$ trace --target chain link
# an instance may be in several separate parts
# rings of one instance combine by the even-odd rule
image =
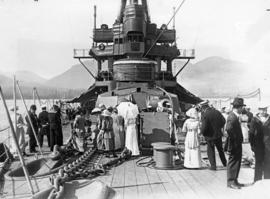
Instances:
[[[49,199],[59,199],[63,196],[64,192],[64,184],[67,182],[77,179],[83,178],[84,179],[106,174],[106,169],[108,169],[113,166],[119,165],[120,164],[131,157],[131,153],[130,151],[126,149],[121,153],[120,157],[110,161],[104,164],[101,164],[100,162],[103,156],[103,154],[98,152],[95,148],[95,150],[90,149],[78,158],[72,162],[68,164],[61,169],[60,169],[56,175],[52,175],[50,179],[50,181],[53,187],[53,189],[50,194],[48,198]]]

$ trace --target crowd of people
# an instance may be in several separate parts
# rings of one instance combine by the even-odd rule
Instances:
[[[217,166],[215,154],[215,149],[217,149],[222,165],[227,168],[227,187],[234,189],[239,189],[244,185],[238,182],[238,177],[241,166],[242,154],[242,142],[249,143],[255,159],[255,163],[254,182],[263,179],[270,179],[270,117],[267,111],[267,105],[260,105],[257,114],[253,115],[247,107],[246,109],[243,98],[235,98],[232,104],[232,109],[224,108],[220,111],[209,105],[209,101],[205,101],[189,109],[186,113],[187,118],[184,122],[181,130],[185,135],[184,167],[191,169],[197,169],[202,167],[200,136],[202,136],[207,145],[207,154],[209,162],[209,169],[213,171],[217,170]],[[90,118],[86,112],[79,108],[73,115],[74,122],[72,123],[73,129],[73,138],[76,149],[81,152],[85,152],[85,137],[90,135],[93,143],[95,147],[105,152],[107,157],[116,157],[116,152],[125,148],[131,151],[133,156],[139,155],[138,136],[138,120],[139,110],[137,105],[123,98],[116,107],[107,107],[103,104],[100,104],[89,114],[96,119]],[[43,148],[43,137],[46,135],[51,152],[55,145],[63,146],[63,137],[61,121],[61,110],[57,105],[53,105],[52,109],[48,112],[46,106],[42,106],[42,110],[37,117],[36,110],[36,106],[32,105],[25,119],[27,127],[27,133],[29,136],[29,152],[35,154],[37,145]],[[22,152],[25,154],[25,149],[27,145],[25,141],[25,135],[23,126],[25,125],[23,117],[17,112],[17,139]],[[38,143],[36,141],[34,133],[37,133]],[[228,158],[225,157],[227,152]],[[10,111],[14,112],[14,108]]]
[[[29,111],[25,117],[25,121],[20,113],[16,112],[16,120],[17,126],[16,131],[16,135],[20,149],[23,155],[27,155],[26,150],[27,144],[29,147],[29,153],[37,153],[36,147],[43,147],[43,139],[45,135],[47,138],[47,144],[51,151],[53,151],[55,145],[62,146],[63,144],[63,136],[61,118],[61,111],[59,106],[53,105],[49,113],[46,106],[41,106],[42,111],[37,115],[37,109],[36,105],[31,105]],[[13,154],[16,155],[16,150],[15,143],[12,143],[11,149],[10,149]],[[10,108],[11,116],[14,124],[15,116],[11,115],[15,113],[14,108]],[[29,136],[28,142],[26,142],[25,135],[26,134]],[[26,133],[24,129],[26,125]],[[16,111],[19,109],[16,107]]]
[[[96,116],[97,122],[95,123],[93,131],[95,134],[96,139],[95,140],[97,148],[106,152],[108,156],[113,155],[111,156],[116,156],[115,151],[120,150],[126,148],[131,151],[133,156],[139,155],[139,150],[137,132],[137,117],[139,113],[138,106],[127,100],[123,99],[117,107],[112,107],[110,106],[106,108],[104,104],[100,104],[97,108],[93,109],[91,114]]]
[[[238,177],[241,165],[242,155],[242,145],[243,141],[248,141],[254,154],[255,160],[255,167],[254,182],[263,179],[270,179],[270,118],[267,112],[267,105],[260,105],[258,109],[259,113],[253,116],[249,109],[245,109],[244,99],[240,98],[235,98],[232,104],[232,111],[225,107],[220,111],[219,111],[209,105],[208,101],[204,101],[197,106],[190,109],[186,112],[188,119],[185,120],[182,130],[186,135],[185,140],[185,149],[184,166],[187,168],[201,168],[202,164],[199,135],[203,136],[207,144],[207,154],[210,165],[209,169],[214,171],[216,170],[215,147],[217,150],[221,161],[224,167],[227,167],[227,187],[234,189],[239,189],[245,185],[238,182]],[[228,160],[227,160],[224,152],[228,153]],[[227,138],[226,139],[223,147],[223,137]]]

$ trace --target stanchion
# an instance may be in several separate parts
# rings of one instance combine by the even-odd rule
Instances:
[[[0,95],[5,109],[7,118],[10,125],[11,131],[14,141],[16,148],[17,149],[21,164],[26,178],[32,195],[34,195],[34,190],[32,184],[30,180],[29,173],[27,169],[22,155],[18,144],[18,140],[17,140],[13,124],[7,107],[4,96],[2,90],[1,85],[0,88]]]
[[[13,85],[13,92],[14,106],[14,125],[16,137],[17,137],[17,132],[18,134],[17,129],[17,110],[16,95],[16,78],[14,74]]]
[[[23,102],[27,115],[29,122],[35,138],[40,152],[43,158],[43,153],[40,145],[39,142],[36,131],[35,130],[32,122],[30,117],[28,109],[23,96],[18,82],[17,80],[17,85],[19,93]]]

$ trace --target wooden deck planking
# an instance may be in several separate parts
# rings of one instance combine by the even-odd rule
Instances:
[[[196,174],[193,175],[195,175],[195,179],[197,179],[210,194],[215,198],[219,198],[224,199],[230,196],[230,194],[228,194],[228,190],[226,186],[226,182],[223,182],[224,184],[221,183],[221,181],[218,180],[216,176],[215,171],[205,170],[198,170]],[[217,172],[219,172],[218,170]]]
[[[196,169],[194,173],[192,170],[184,170],[185,172],[184,171],[183,175],[185,179],[186,177],[187,181],[191,182],[193,187],[197,187],[196,188],[194,191],[199,197],[200,195],[200,199],[213,199],[215,198],[213,194],[206,189],[204,183],[201,181],[202,177],[203,176],[198,176],[198,169],[197,171]]]
[[[182,195],[180,191],[175,183],[175,181],[171,178],[166,170],[159,170],[157,171],[156,171],[158,176],[159,176],[160,179],[163,183],[165,189],[166,189],[168,196],[168,197],[173,198],[178,198],[182,197]]]
[[[171,176],[178,188],[184,198],[189,198],[196,199],[199,197],[196,194],[196,193],[190,184],[186,182],[186,180],[179,174],[184,170],[167,170],[168,174]]]
[[[124,187],[125,185],[124,192],[124,197],[128,196],[130,198],[138,198],[138,191],[136,175],[135,169],[134,162],[133,160],[130,160],[126,162],[125,167],[125,174]]]
[[[125,164],[126,163],[122,164],[116,167],[115,168],[112,180],[112,187],[116,192],[116,199],[123,199],[124,197],[124,192],[125,170]]]
[[[167,190],[166,189],[164,185],[164,182],[162,182],[157,174],[157,172],[154,168],[150,168],[146,167],[146,173],[148,177],[150,184],[152,190],[153,196],[155,199],[160,198],[167,198],[168,196]]]
[[[146,168],[144,167],[140,167],[136,165],[136,161],[138,160],[134,160],[134,166],[137,183],[138,191],[138,197],[140,198],[144,198],[153,199],[152,194],[153,194],[150,183],[149,179],[146,172]]]

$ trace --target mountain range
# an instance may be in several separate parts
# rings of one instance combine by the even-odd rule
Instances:
[[[177,81],[187,89],[197,95],[202,97],[229,96],[235,95],[252,91],[256,89],[256,85],[250,83],[248,76],[243,73],[246,64],[219,57],[210,57],[195,63],[189,63],[185,69],[177,76]],[[20,81],[23,86],[29,89],[34,86],[44,91],[52,93],[61,92],[69,92],[73,91],[73,95],[78,94],[91,86],[94,82],[94,80],[82,65],[78,64],[71,67],[65,72],[50,79],[46,79],[30,71],[18,71],[15,73],[16,79]],[[0,84],[4,87],[12,88],[12,78],[4,74],[0,74]],[[94,74],[96,70],[96,63],[88,61],[84,63]],[[175,72],[183,66],[184,62],[182,61],[175,61],[174,64],[175,68]],[[76,96],[69,96],[74,97]]]

